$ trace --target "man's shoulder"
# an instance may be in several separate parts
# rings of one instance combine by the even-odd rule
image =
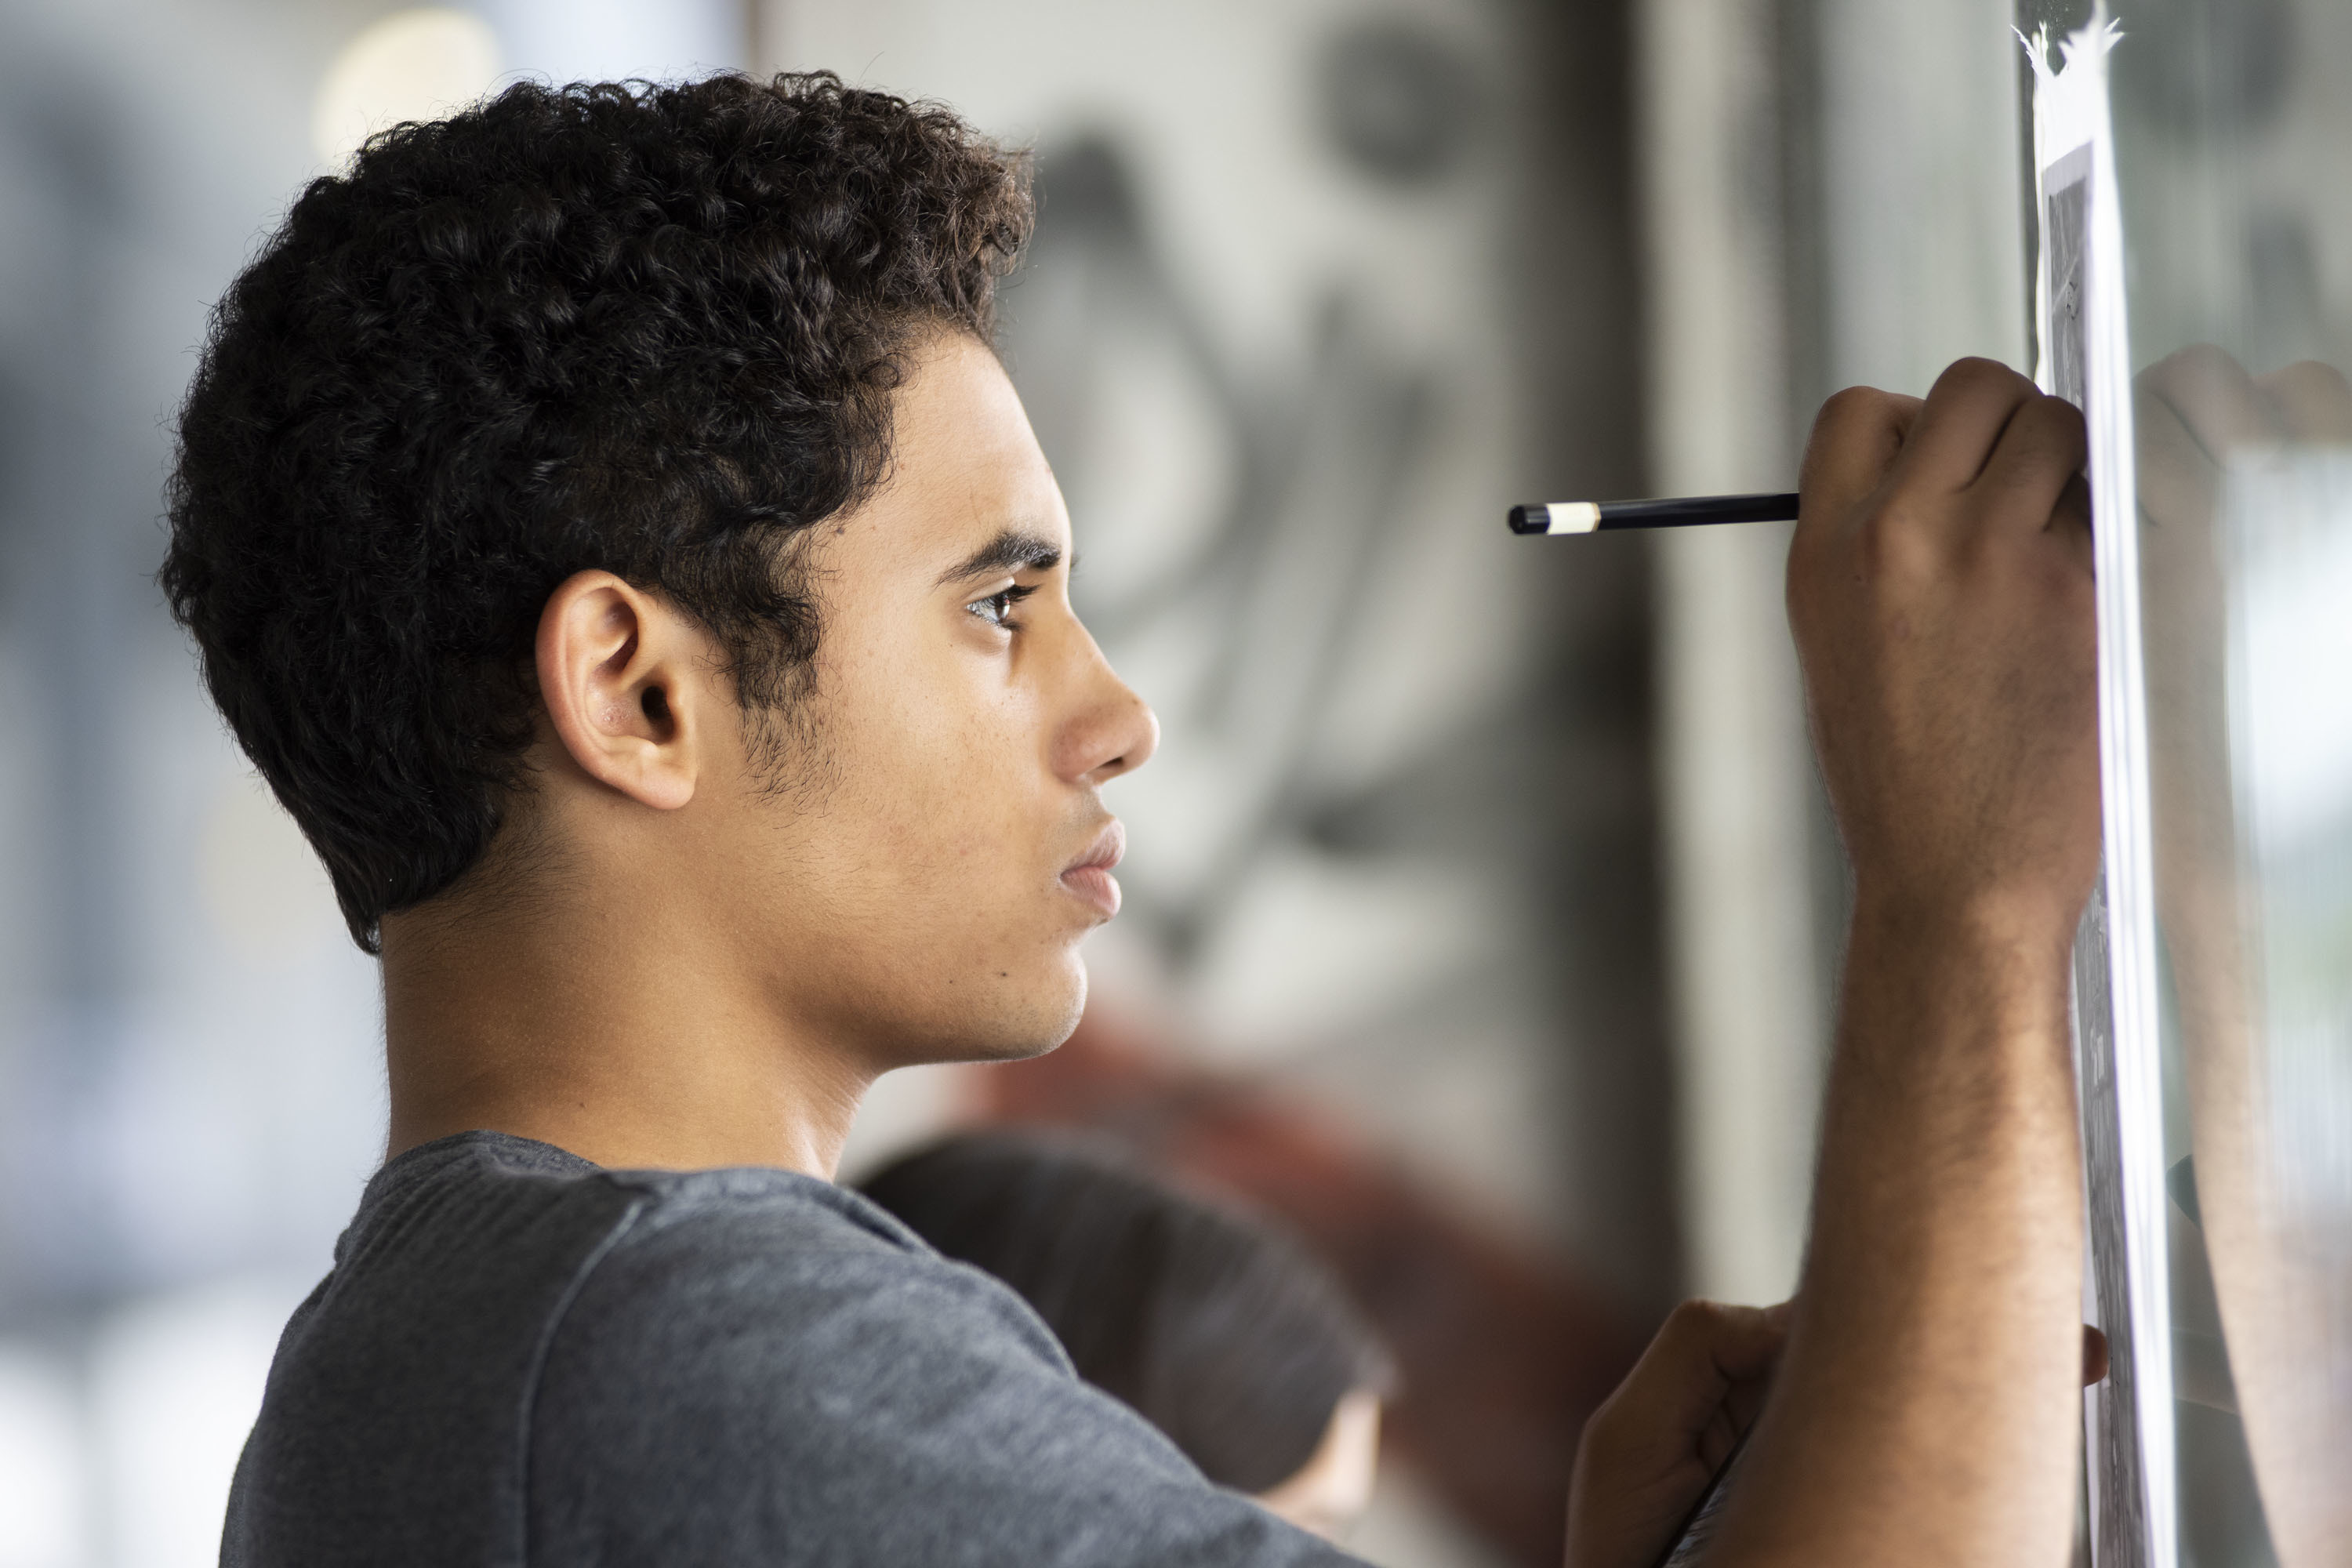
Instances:
[[[568,1302],[547,1375],[557,1378],[592,1371],[604,1386],[654,1357],[677,1376],[769,1392],[794,1383],[872,1374],[887,1343],[896,1356],[919,1362],[928,1349],[950,1350],[957,1359],[1010,1357],[1066,1376],[1066,1354],[1030,1308],[1003,1284],[966,1265],[945,1258],[887,1213],[853,1191],[796,1173],[747,1168],[686,1173],[607,1172],[603,1179],[635,1201]]]
[[[687,1172],[600,1170],[594,1175],[604,1185],[636,1201],[631,1226],[631,1247],[682,1250],[794,1241],[821,1256],[862,1256],[883,1259],[941,1262],[934,1250],[890,1214],[852,1190],[797,1172],[764,1167],[739,1167]]]
[[[874,1339],[871,1314],[919,1298],[943,1328],[1041,1363],[1060,1363],[1060,1351],[1016,1302],[938,1255],[866,1200],[814,1178],[772,1169],[676,1173],[606,1171],[553,1146],[494,1132],[468,1132],[405,1152],[379,1171],[337,1247],[334,1268],[286,1328],[231,1505],[229,1562],[291,1562],[312,1552],[352,1563],[471,1557],[488,1542],[518,1551],[528,1471],[541,1417],[587,1403],[669,1441],[719,1403],[755,1410],[791,1385],[831,1338]]]
[[[1326,1563],[1339,1559],[1241,1500],[1217,1490],[1135,1413],[1079,1382],[1040,1320],[1003,1284],[938,1254],[860,1195],[806,1176],[770,1170],[662,1173],[603,1170],[543,1143],[478,1132],[409,1152],[380,1172],[338,1252],[337,1268],[289,1327],[231,1500],[225,1563],[645,1562]]]
[[[549,1560],[779,1562],[1293,1563],[1339,1561],[1244,1500],[1210,1486],[1169,1439],[1130,1409],[1079,1380],[1042,1320],[1001,1281],[941,1256],[856,1193],[777,1173],[723,1171],[684,1175],[611,1174],[642,1203],[587,1272],[550,1339],[530,1419],[528,1469],[531,1537]]]
[[[979,1271],[943,1258],[888,1213],[855,1192],[803,1173],[756,1166],[684,1172],[604,1169],[551,1145],[497,1132],[468,1132],[407,1152],[379,1173],[339,1252],[325,1296],[366,1316],[398,1298],[406,1315],[461,1305],[468,1322],[502,1324],[517,1352],[528,1321],[541,1358],[555,1340],[619,1342],[642,1355],[662,1342],[751,1321],[769,1343],[795,1342],[841,1315],[956,1321],[955,1336],[969,1342],[975,1324],[1016,1342],[1020,1352],[1066,1365],[1060,1347],[1012,1291]],[[725,1370],[729,1358],[704,1356],[694,1364]]]

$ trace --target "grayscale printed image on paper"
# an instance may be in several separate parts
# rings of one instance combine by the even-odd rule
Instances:
[[[2043,241],[2048,257],[2049,294],[2046,327],[2052,393],[2082,407],[2087,402],[2085,316],[2092,149],[2086,143],[2063,155],[2043,174]]]
[[[2131,1319],[2125,1282],[2124,1224],[2105,879],[2103,875],[2084,912],[2075,942],[2073,1006],[2083,1136],[2088,1247],[2085,1319],[2109,1337],[2110,1376],[2088,1395],[2094,1540],[2107,1546],[2097,1560],[2112,1559],[2114,1543],[2146,1539],[2137,1426]],[[2043,173],[2042,235],[2047,262],[2046,346],[2049,390],[2082,407],[2088,405],[2086,315],[2092,148],[2085,143],[2066,153]]]

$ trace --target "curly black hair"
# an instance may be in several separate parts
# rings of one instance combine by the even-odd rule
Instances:
[[[528,661],[545,598],[569,574],[598,567],[669,597],[719,640],[747,716],[784,712],[816,647],[816,609],[793,557],[802,531],[867,496],[887,472],[892,398],[917,340],[940,328],[992,337],[995,285],[1025,244],[1033,215],[1026,164],[936,105],[914,104],[815,72],[761,81],[727,74],[688,84],[517,85],[449,120],[403,125],[372,138],[345,175],[315,180],[220,303],[181,418],[163,588],[199,648],[206,684],[236,738],[324,860],[355,942],[378,952],[381,917],[444,892],[483,858],[523,776],[536,700]]]

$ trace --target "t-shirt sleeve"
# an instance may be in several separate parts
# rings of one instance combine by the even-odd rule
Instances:
[[[590,1269],[550,1338],[526,1426],[530,1564],[967,1565],[971,1568],[1215,1564],[1222,1568],[1332,1568],[1358,1561],[1207,1481],[1172,1444],[1131,1410],[1076,1378],[1044,1327],[1013,1292],[977,1271],[862,1231],[844,1215],[821,1224],[784,1205],[665,1217],[656,1205]]]

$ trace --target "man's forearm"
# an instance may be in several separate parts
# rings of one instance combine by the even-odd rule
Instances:
[[[1812,1237],[1790,1347],[1714,1560],[1728,1563],[2031,1565],[2063,1562],[2069,1539],[2079,1406],[2081,1223],[2077,1132],[2069,1052],[2066,943],[2047,934],[2048,920],[2012,922],[1968,911],[1874,907],[1865,892],[1854,922],[1828,1100]]]
[[[2000,364],[1963,360],[1941,375],[1925,401],[1852,388],[1825,404],[1807,450],[1787,595],[1822,775],[1856,879],[1856,907],[1824,1121],[1810,1253],[1785,1356],[1710,1563],[2056,1568],[2067,1552],[2080,1337],[2080,1181],[2066,1010],[2068,942],[2097,871],[2099,827],[2095,596],[2082,415]]]

